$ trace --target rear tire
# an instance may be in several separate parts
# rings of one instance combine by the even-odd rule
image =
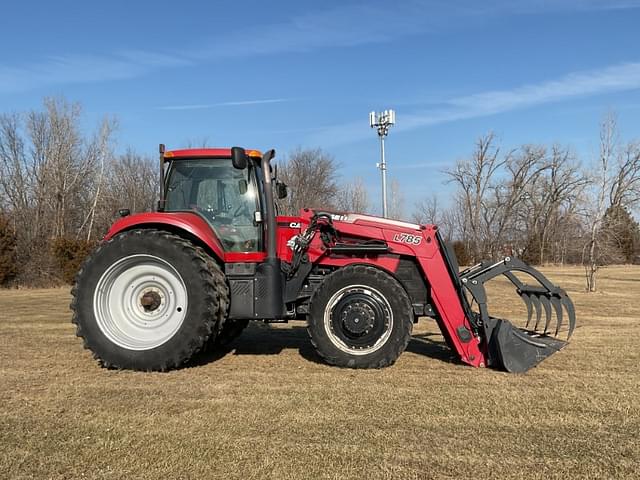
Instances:
[[[78,273],[72,292],[73,322],[76,326],[76,335],[84,339],[84,345],[104,367],[150,371],[165,371],[182,365],[201,349],[207,340],[217,335],[216,322],[225,315],[228,302],[216,281],[216,271],[212,272],[209,265],[212,261],[205,252],[179,236],[164,231],[148,229],[124,232],[102,244],[89,256]]]
[[[413,325],[413,316],[411,303],[403,287],[390,275],[373,267],[361,265],[355,265],[338,269],[326,278],[314,293],[311,299],[307,331],[317,352],[327,363],[341,367],[356,368],[381,368],[393,364],[405,349],[410,339]]]
[[[242,334],[242,333],[249,323],[249,319],[235,319],[233,320],[227,320],[224,325],[222,329],[215,340],[215,346],[226,347]]]
[[[216,262],[211,257],[207,256],[207,264],[209,269],[213,274],[217,290],[219,294],[220,306],[217,317],[213,320],[212,327],[217,333],[217,335],[212,335],[206,344],[203,350],[207,352],[215,351],[217,347],[225,347],[242,334],[242,331],[248,326],[249,320],[240,320],[227,318],[230,299],[229,288],[224,274]],[[198,249],[203,252],[202,249]]]

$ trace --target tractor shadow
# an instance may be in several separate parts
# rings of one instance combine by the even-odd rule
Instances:
[[[299,355],[307,361],[319,364],[325,364],[321,357],[317,354],[310,341],[304,323],[296,326],[296,322],[291,322],[287,328],[256,322],[251,322],[239,337],[226,346],[220,346],[215,351],[201,353],[190,361],[188,366],[201,366],[220,359],[227,355],[278,355],[284,350],[292,349],[298,351]],[[413,335],[405,351],[449,363],[460,363],[455,355],[446,344],[440,334],[434,333],[422,333]]]
[[[454,352],[448,346],[441,335],[437,333],[422,333],[418,334],[414,334],[405,351],[435,359],[447,363],[462,364]]]
[[[239,337],[227,345],[217,347],[214,351],[200,353],[189,362],[189,366],[201,366],[220,359],[227,355],[278,355],[284,350],[291,349],[298,350],[300,356],[309,361],[321,364],[325,362],[317,355],[307,335],[305,326],[297,325],[292,321],[287,328],[282,328],[268,324],[251,321]]]

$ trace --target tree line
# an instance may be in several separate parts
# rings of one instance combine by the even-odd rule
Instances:
[[[588,290],[595,290],[597,268],[610,263],[638,263],[640,259],[640,230],[632,215],[640,201],[640,143],[620,141],[615,116],[609,115],[602,121],[597,159],[583,163],[569,147],[559,145],[526,145],[506,150],[491,132],[477,140],[472,152],[444,171],[451,193],[446,199],[433,196],[422,198],[408,215],[398,180],[390,179],[389,215],[393,218],[438,225],[454,246],[461,265],[513,254],[533,264],[584,264]],[[40,110],[0,115],[0,285],[51,286],[71,281],[81,261],[108,229],[122,207],[136,212],[153,210],[157,199],[158,185],[157,159],[128,149],[118,154],[116,147],[117,120],[105,117],[88,133],[83,127],[81,105],[58,98],[45,100]],[[279,213],[294,215],[304,206],[360,213],[372,212],[373,206],[365,183],[361,178],[345,179],[340,177],[340,163],[324,150],[298,148],[278,162],[278,176],[289,185],[289,196],[278,203]]]
[[[473,153],[444,172],[455,192],[452,204],[442,211],[432,208],[431,217],[443,224],[451,239],[456,241],[458,254],[465,265],[485,259],[496,259],[506,255],[515,255],[533,264],[584,264],[587,291],[596,291],[596,274],[600,266],[615,263],[640,263],[640,230],[632,215],[640,203],[640,144],[636,141],[622,142],[619,137],[615,115],[609,113],[601,123],[598,154],[594,160],[583,164],[571,148],[558,145],[526,145],[505,151],[492,133],[477,140]],[[426,204],[433,206],[435,199]]]
[[[119,208],[129,207],[134,211],[150,210],[153,206],[157,190],[157,163],[131,149],[122,154],[114,154],[116,122],[113,118],[105,118],[88,134],[81,127],[81,105],[58,99],[44,99],[42,110],[0,115],[0,285],[49,286],[71,281],[80,263],[99,238],[104,235]]]

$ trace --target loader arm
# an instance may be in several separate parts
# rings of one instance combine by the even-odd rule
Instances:
[[[481,335],[473,313],[467,301],[462,284],[457,273],[458,268],[454,253],[448,250],[436,227],[427,226],[424,234],[427,241],[427,252],[418,259],[426,278],[426,282],[429,286],[437,323],[450,348],[456,351],[461,361],[476,367],[483,367],[487,366],[485,353],[483,349],[483,339]]]

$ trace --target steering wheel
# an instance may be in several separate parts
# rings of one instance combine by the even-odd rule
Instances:
[[[250,213],[249,208],[246,202],[241,202],[239,206],[235,208],[233,212],[232,213],[232,219],[234,219],[240,216],[241,214],[250,217]]]

